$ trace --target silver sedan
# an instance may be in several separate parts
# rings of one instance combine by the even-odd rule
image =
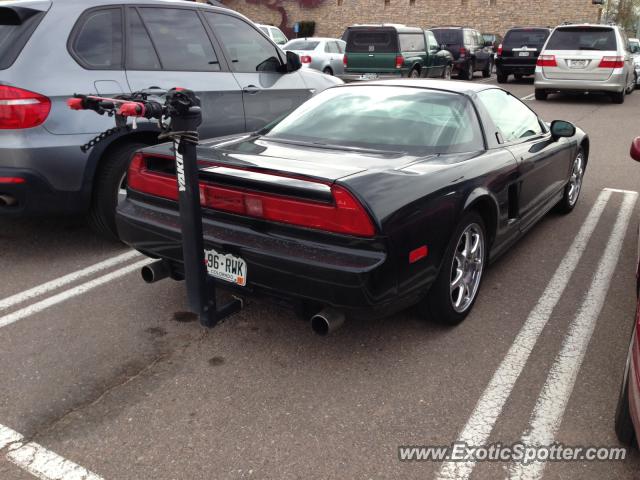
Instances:
[[[329,75],[341,75],[344,71],[343,59],[346,44],[343,40],[331,38],[310,37],[308,38],[300,38],[291,40],[282,47],[285,51],[292,51],[300,57],[303,68],[309,68],[317,70]]]

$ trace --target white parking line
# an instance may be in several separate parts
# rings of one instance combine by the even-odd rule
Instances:
[[[11,296],[4,299],[0,300],[0,311],[24,302],[30,299],[74,282],[80,279],[122,263],[141,255],[138,251],[130,251],[95,264],[45,283]]]
[[[533,100],[535,98],[535,94],[533,93],[523,97],[520,97],[520,100],[525,101]]]
[[[152,259],[147,258],[125,267],[124,267],[62,292],[30,305],[0,318],[0,327],[3,327],[55,305],[82,294],[97,287],[130,273],[153,261]]]
[[[602,191],[564,257],[534,308],[530,313],[527,319],[476,405],[469,419],[459,435],[457,442],[465,442],[469,445],[478,446],[486,443],[497,420],[540,335],[565,289],[586,248],[588,242],[613,192]],[[450,462],[443,463],[438,475],[438,479],[459,480],[469,479],[476,462]]]
[[[626,193],[614,226],[596,272],[578,313],[570,326],[560,351],[551,368],[544,386],[539,396],[531,419],[529,431],[522,436],[522,443],[526,445],[547,445],[552,443],[561,424],[564,413],[596,324],[604,303],[621,251],[622,245],[638,194],[633,192]],[[509,479],[532,480],[541,479],[546,462],[534,462],[527,465],[521,464],[513,464],[509,473]]]
[[[22,443],[24,437],[17,432],[3,425],[0,425],[0,450],[8,448],[6,458],[20,468],[42,480],[104,480],[100,476],[66,459],[34,442]]]

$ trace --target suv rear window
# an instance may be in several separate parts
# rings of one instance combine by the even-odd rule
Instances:
[[[546,47],[547,50],[585,50],[608,51],[617,49],[616,38],[614,30],[610,28],[586,27],[573,27],[569,28],[559,28],[554,31]]]
[[[26,8],[12,8],[0,7],[0,70],[9,68],[14,62],[37,26],[44,16],[46,12],[39,11]]]
[[[526,30],[509,30],[505,36],[503,43],[504,47],[542,46],[548,37],[550,31],[542,29],[528,29]]]
[[[462,29],[432,29],[432,33],[433,32],[439,44],[443,44],[448,46],[453,45],[458,45],[463,43],[462,38]]]
[[[393,53],[398,51],[398,44],[396,30],[387,30],[378,29],[374,30],[351,30],[348,35],[346,51],[356,53],[376,52],[381,53]]]

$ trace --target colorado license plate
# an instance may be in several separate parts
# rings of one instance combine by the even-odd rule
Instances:
[[[569,64],[570,68],[576,69],[585,68],[587,64],[587,60],[571,60]]]
[[[530,53],[525,51],[521,51],[523,52],[519,52],[519,56],[522,57],[529,57],[530,55]]]
[[[364,73],[366,74],[362,74],[360,78],[363,80],[373,80],[378,78],[378,74],[374,73]]]
[[[205,261],[208,274],[213,277],[219,279],[242,286],[246,286],[247,271],[247,267],[246,263],[242,258],[228,254],[221,254],[212,249],[208,250],[204,249]]]

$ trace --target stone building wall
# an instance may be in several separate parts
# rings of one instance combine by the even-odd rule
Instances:
[[[225,4],[251,18],[254,22],[282,26],[282,11],[286,12],[286,30],[290,30],[295,22],[304,21],[316,21],[315,36],[339,37],[347,26],[358,23],[400,23],[412,26],[428,27],[442,25],[461,25],[474,27],[483,32],[504,34],[509,27],[530,25],[553,26],[566,22],[596,22],[598,18],[598,7],[592,4],[592,0],[543,0],[537,1],[501,0],[312,0],[223,0]],[[319,4],[315,7],[304,7],[309,4]]]

